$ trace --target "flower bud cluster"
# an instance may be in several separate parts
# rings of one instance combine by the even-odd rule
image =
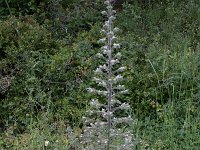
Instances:
[[[105,44],[101,47],[101,51],[96,56],[103,62],[95,69],[95,76],[92,80],[97,84],[98,88],[88,88],[87,91],[101,96],[105,98],[105,100],[92,99],[90,103],[90,109],[86,111],[87,116],[86,114],[83,118],[85,124],[85,128],[83,132],[80,137],[80,142],[82,145],[79,150],[95,150],[93,149],[102,150],[109,150],[113,149],[120,150],[130,150],[134,149],[134,140],[133,135],[129,131],[122,130],[119,126],[121,127],[125,125],[126,127],[130,125],[133,120],[130,115],[130,105],[117,99],[120,94],[125,94],[129,91],[120,83],[123,81],[123,77],[120,73],[126,70],[126,67],[120,65],[121,54],[118,49],[119,49],[121,44],[117,43],[117,38],[115,34],[119,31],[119,28],[113,26],[113,22],[116,18],[116,12],[113,8],[111,4],[111,0],[105,0],[104,4],[106,5],[107,10],[100,12],[108,18],[103,25],[102,33],[104,33],[105,37],[99,40],[98,43]],[[118,116],[119,112],[123,112],[123,116]],[[116,142],[120,140],[122,142]]]

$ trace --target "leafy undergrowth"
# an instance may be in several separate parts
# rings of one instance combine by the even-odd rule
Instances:
[[[132,127],[135,134],[139,139],[137,147],[140,150],[150,149],[153,150],[166,150],[170,149],[183,150],[195,150],[199,148],[200,142],[200,115],[191,103],[187,100],[187,106],[183,106],[185,114],[182,120],[176,114],[177,108],[181,106],[178,106],[173,102],[168,103],[165,107],[160,108],[157,112],[160,116],[154,120],[147,118],[143,121],[135,120],[134,124]],[[73,147],[70,147],[69,141],[66,129],[68,129],[63,121],[58,121],[53,124],[49,124],[45,115],[36,122],[31,124],[26,132],[22,134],[14,134],[15,127],[14,126],[7,128],[5,132],[1,134],[0,141],[0,149],[5,150],[40,150],[44,149],[55,150],[73,150]],[[75,128],[75,134],[78,136],[81,132],[81,128]]]

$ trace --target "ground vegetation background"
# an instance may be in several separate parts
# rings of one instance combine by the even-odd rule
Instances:
[[[77,136],[82,132],[82,126],[81,119],[87,107],[91,97],[86,90],[92,83],[91,78],[98,63],[94,55],[99,51],[100,46],[97,42],[102,36],[100,32],[104,19],[100,14],[104,8],[103,1],[99,0],[15,0],[0,0],[0,124],[0,149],[5,150],[28,150],[55,149],[62,150],[71,149],[66,129],[69,125],[73,127]],[[129,94],[120,98],[131,104],[134,123],[131,130],[140,138],[138,149],[149,148],[155,150],[198,150],[200,146],[200,43],[200,0],[116,0],[113,4],[117,12],[117,20],[114,24],[122,30],[119,34],[121,44],[122,62],[128,69],[124,73],[126,88],[129,89]]]

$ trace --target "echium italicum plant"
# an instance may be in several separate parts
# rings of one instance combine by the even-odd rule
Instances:
[[[97,84],[99,88],[87,88],[88,92],[97,94],[99,99],[92,99],[90,103],[90,109],[86,111],[86,114],[83,119],[85,126],[84,130],[80,137],[80,141],[79,142],[81,150],[130,150],[134,149],[134,141],[132,133],[128,129],[128,127],[133,120],[130,114],[130,106],[128,103],[122,102],[118,99],[120,95],[129,92],[125,88],[125,86],[121,84],[123,80],[122,72],[127,68],[120,65],[121,52],[119,52],[120,46],[117,39],[115,35],[119,30],[117,27],[113,28],[113,22],[116,18],[115,16],[116,12],[113,8],[111,2],[113,0],[107,0],[103,3],[107,6],[107,10],[102,12],[108,19],[103,26],[102,32],[106,36],[98,41],[102,43],[101,52],[96,54],[100,60],[101,64],[95,71],[95,75],[94,80]]]

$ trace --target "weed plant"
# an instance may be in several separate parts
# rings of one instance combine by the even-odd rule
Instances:
[[[98,98],[92,99],[90,103],[90,107],[87,111],[87,115],[83,117],[85,128],[83,132],[80,137],[80,147],[77,149],[86,150],[91,150],[95,149],[102,150],[129,150],[133,149],[134,145],[133,134],[125,127],[129,126],[132,121],[130,114],[130,105],[125,102],[121,102],[118,98],[121,94],[125,94],[129,91],[126,90],[124,85],[120,84],[123,80],[122,72],[127,68],[120,65],[121,54],[118,49],[120,49],[120,45],[117,41],[116,33],[120,30],[117,27],[113,28],[113,22],[115,18],[116,11],[114,10],[110,0],[106,0],[104,3],[106,6],[107,11],[102,11],[102,14],[106,16],[108,20],[107,20],[103,26],[102,33],[106,36],[98,41],[104,44],[101,48],[101,52],[97,53],[97,57],[101,60],[101,64],[99,66],[95,71],[95,77],[93,78],[94,82],[98,85],[98,88],[89,88],[87,89],[89,93],[95,93]]]

